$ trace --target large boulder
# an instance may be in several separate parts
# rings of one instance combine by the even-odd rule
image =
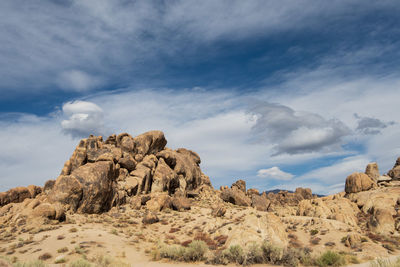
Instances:
[[[257,194],[253,194],[249,197],[251,197],[251,206],[255,208],[260,211],[268,211],[269,206],[270,208],[271,201],[268,199],[267,198],[265,194],[261,196]]]
[[[156,166],[157,160],[157,158],[153,155],[148,155],[136,166],[135,170],[130,173],[130,176],[135,177],[138,181],[139,184],[137,194],[145,194],[151,192],[151,185],[153,173]]]
[[[98,213],[108,211],[111,207],[114,194],[114,182],[118,176],[119,172],[116,168],[114,163],[110,161],[101,161],[93,163],[88,163],[76,169],[69,175],[61,175],[56,181],[55,185],[48,195],[49,200],[52,202],[59,202],[66,205],[75,211],[86,213]]]
[[[223,201],[231,203],[236,205],[243,206],[249,206],[251,205],[251,201],[249,197],[247,197],[245,193],[241,190],[240,190],[235,187],[231,188],[229,188],[222,191],[220,196]]]
[[[345,188],[345,192],[348,193],[355,193],[369,190],[375,187],[376,183],[367,175],[363,173],[361,173],[355,172],[347,177],[346,179]]]
[[[163,158],[159,158],[156,169],[155,170],[152,183],[151,192],[153,192],[151,193],[168,191],[170,194],[174,193],[176,188],[179,188],[179,182],[177,173],[170,168],[165,162]]]
[[[369,176],[374,182],[377,182],[380,176],[378,165],[376,162],[371,162],[373,163],[369,163],[366,167],[365,174]]]
[[[136,154],[146,155],[151,154],[155,154],[160,151],[164,149],[166,144],[167,144],[167,140],[166,140],[163,132],[159,131],[149,131],[133,138],[134,148],[135,155]]]
[[[368,225],[371,231],[375,232],[376,233],[385,235],[389,235],[393,234],[395,227],[395,222],[391,213],[390,210],[384,209],[378,209],[373,212],[373,216],[371,216],[370,221]]]

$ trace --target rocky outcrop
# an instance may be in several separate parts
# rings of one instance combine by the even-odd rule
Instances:
[[[268,211],[269,208],[271,204],[271,201],[267,198],[265,194],[261,195],[253,194],[251,196],[251,206],[255,208],[260,211]]]
[[[395,222],[391,213],[390,210],[386,209],[376,209],[378,210],[374,210],[373,215],[370,219],[368,226],[370,230],[376,233],[384,235],[390,235],[394,233],[395,227]]]
[[[393,168],[388,172],[388,177],[389,175],[392,179],[396,180],[400,180],[400,156],[396,161],[396,162]]]
[[[315,217],[327,219],[331,219],[343,222],[352,226],[357,226],[358,222],[357,215],[360,211],[356,204],[345,198],[339,194],[321,198],[308,200],[304,200],[299,203],[298,214],[296,215],[304,216]]]
[[[271,192],[267,194],[264,192],[262,195],[266,197],[270,202],[270,206],[269,210],[271,211],[275,209],[275,207],[288,207],[286,206],[297,207],[300,202],[301,201],[305,199],[313,199],[315,196],[312,195],[312,193],[311,189],[307,188],[296,188],[295,192],[281,191],[277,193],[273,193]]]
[[[202,186],[211,186],[209,178],[200,171],[200,158],[195,152],[182,148],[174,150],[165,147],[167,142],[164,135],[161,131],[149,131],[134,138],[126,132],[118,135],[111,135],[104,143],[101,136],[90,136],[86,139],[81,140],[70,158],[65,164],[60,176],[54,182],[50,181],[46,183],[46,192],[50,203],[61,203],[68,209],[79,212],[88,213],[97,213],[109,210],[111,206],[123,204],[128,198],[136,195],[166,193],[168,197],[177,193],[183,196],[188,192],[194,192]],[[165,197],[152,197],[149,205],[153,211],[172,206],[158,203]],[[174,201],[178,209],[188,209],[188,201],[184,200]]]
[[[244,192],[245,194],[246,192],[246,182],[242,180],[238,180],[234,183],[233,183],[231,187],[232,189],[235,188]]]
[[[28,198],[34,198],[39,194],[42,192],[42,188],[34,185],[30,185],[27,187],[19,187],[13,188],[5,192],[1,192],[0,195],[0,206],[3,206],[10,203],[19,203],[23,201]]]
[[[345,186],[345,192],[348,193],[355,193],[369,190],[375,187],[376,183],[367,175],[363,173],[361,173],[355,172],[347,177],[346,179]]]

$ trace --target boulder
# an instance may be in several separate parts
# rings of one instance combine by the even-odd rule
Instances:
[[[271,201],[268,199],[267,199],[265,195],[259,196],[261,195],[254,194],[250,196],[251,198],[251,206],[255,208],[260,211],[268,211],[269,205],[270,207]]]
[[[129,172],[135,170],[136,165],[137,163],[131,155],[127,153],[125,153],[124,152],[123,157],[119,158],[118,162],[122,168],[124,168],[128,170]]]
[[[167,191],[171,194],[175,193],[175,189],[179,188],[179,183],[178,176],[175,171],[172,170],[165,162],[163,158],[159,158],[156,169],[155,170],[152,183],[151,191],[152,193],[159,192],[163,192]]]
[[[0,206],[2,206],[6,205],[10,203],[19,203],[24,201],[25,199],[30,198],[34,198],[37,196],[36,195],[40,194],[42,190],[41,187],[31,185],[27,187],[16,187],[9,190],[5,192],[0,193]]]
[[[297,188],[296,187],[295,194],[299,195],[304,199],[312,199],[313,197],[312,192],[310,188],[299,188],[301,187]]]
[[[231,188],[234,189],[232,188],[237,188],[239,190],[244,191],[242,192],[246,193],[246,182],[242,180],[237,180],[236,182],[232,184]]]
[[[378,178],[380,177],[378,165],[376,162],[371,162],[373,163],[369,163],[366,167],[365,174],[369,176],[374,182],[377,182]]]
[[[259,190],[252,188],[250,189],[248,189],[246,193],[249,197],[252,197],[250,196],[254,194],[256,195],[260,195]]]
[[[348,234],[343,240],[346,247],[355,248],[359,247],[360,246],[362,241],[362,237],[359,234],[355,233],[350,233],[352,234]]]
[[[211,215],[215,217],[223,217],[225,214],[227,210],[226,209],[224,205],[222,204],[218,204],[220,205],[214,205],[212,208]]]
[[[393,168],[388,172],[388,177],[389,175],[392,179],[396,180],[400,180],[400,156],[396,161],[396,162]]]
[[[48,194],[53,188],[55,184],[56,180],[49,180],[47,181],[46,181],[43,188],[43,192],[46,194]]]
[[[132,137],[127,133],[120,133],[116,138],[116,146],[121,148],[122,151],[131,152],[133,152],[135,148],[135,144]]]
[[[146,155],[151,154],[155,154],[160,151],[164,149],[165,145],[167,144],[167,140],[166,140],[163,132],[159,131],[150,131],[137,136],[132,140],[134,144],[135,154]]]
[[[172,209],[179,211],[190,210],[191,208],[191,202],[188,198],[182,197],[181,196],[177,197],[176,196],[172,198],[171,203]]]
[[[251,205],[251,201],[242,190],[240,190],[234,187],[235,188],[229,188],[222,191],[220,196],[223,201],[231,203],[236,205],[243,206],[249,206]]]
[[[356,192],[366,191],[375,187],[376,185],[372,179],[367,175],[363,173],[361,173],[355,172],[347,177],[346,179],[345,188],[345,192],[348,193],[358,193]]]
[[[181,148],[176,150],[165,149],[156,154],[157,158],[162,158],[167,165],[177,174],[179,182],[179,188],[175,189],[184,192],[191,190],[195,190],[205,183],[210,184],[208,177],[203,174],[199,166],[200,162],[200,157],[195,152],[185,149]]]
[[[114,163],[109,161],[100,161],[93,163],[88,163],[76,169],[69,176],[61,175],[56,181],[55,185],[48,195],[50,202],[59,202],[66,205],[73,210],[84,213],[98,213],[110,210],[114,194],[114,183],[120,171],[116,169]]]
[[[152,195],[150,200],[146,202],[146,209],[150,211],[157,212],[163,210],[167,208],[171,208],[172,204],[171,201],[171,197],[166,194],[159,194],[155,195]]]
[[[33,209],[33,213],[32,211],[33,216],[38,217],[44,217],[50,219],[55,219],[56,215],[56,211],[54,207],[49,203],[41,203]]]
[[[158,217],[155,213],[149,212],[145,214],[142,220],[142,223],[145,224],[151,224],[159,222],[159,218]]]
[[[378,209],[374,211],[373,216],[371,216],[368,226],[370,230],[376,233],[384,235],[390,235],[394,233],[395,226],[395,222],[392,215],[391,211],[386,209]]]
[[[138,178],[137,179],[139,184],[137,194],[145,194],[150,192],[151,190],[152,175],[156,166],[157,158],[153,155],[147,155],[136,167],[136,169],[130,173],[130,176]]]

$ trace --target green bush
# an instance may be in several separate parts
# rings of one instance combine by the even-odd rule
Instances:
[[[203,260],[204,258],[204,256],[208,249],[207,245],[204,241],[200,240],[195,240],[191,242],[185,250],[183,256],[184,261],[196,261]]]
[[[231,245],[225,253],[226,256],[230,262],[241,264],[244,262],[245,256],[244,252],[241,246],[239,245]]]
[[[69,264],[69,267],[91,267],[92,265],[91,263],[84,259],[79,259],[74,261]]]
[[[328,252],[323,253],[320,257],[316,259],[316,263],[317,265],[322,267],[327,266],[340,266],[345,265],[345,260],[343,256],[335,252],[331,251],[326,251]]]
[[[318,234],[319,231],[316,229],[314,229],[310,231],[311,236],[312,235],[314,235]]]
[[[42,261],[40,260],[37,260],[28,262],[23,263],[19,262],[13,264],[14,267],[44,267],[48,266]]]
[[[185,248],[179,245],[173,245],[169,246],[162,246],[159,251],[160,257],[178,261],[182,260],[184,252],[185,252]]]
[[[264,241],[261,246],[261,248],[263,252],[264,259],[265,259],[267,263],[275,264],[279,264],[281,262],[283,255],[283,251],[282,249],[278,247],[273,245],[266,241]]]
[[[264,263],[265,259],[264,258],[263,252],[261,248],[258,244],[254,243],[252,244],[251,244],[248,250],[246,258],[246,264],[251,264]]]

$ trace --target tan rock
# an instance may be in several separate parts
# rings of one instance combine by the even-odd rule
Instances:
[[[242,192],[246,193],[246,182],[242,180],[237,180],[236,182],[232,184],[231,188],[234,189],[232,188],[237,188],[239,190],[244,191]]]
[[[150,211],[157,212],[167,208],[171,208],[172,203],[171,202],[171,197],[166,194],[165,194],[161,193],[163,194],[159,194],[153,195],[152,194],[151,199],[146,202],[146,209]]]
[[[181,196],[179,197],[174,196],[171,200],[171,205],[173,209],[179,211],[190,210],[192,205],[190,200],[187,198]]]
[[[393,168],[388,172],[388,177],[389,175],[392,179],[396,180],[399,180],[400,178],[400,156],[396,161],[396,162]]]
[[[223,201],[232,203],[233,204],[241,206],[250,206],[251,204],[251,202],[250,198],[247,197],[243,191],[238,189],[234,187],[234,188],[227,189],[222,191],[220,196]]]
[[[166,140],[163,132],[159,131],[149,131],[133,138],[133,141],[135,145],[135,154],[147,155],[150,154],[155,154],[160,151],[164,149],[165,145],[167,144],[167,140]]]
[[[254,194],[256,195],[260,195],[259,190],[252,188],[250,189],[248,189],[246,193],[249,197]]]
[[[149,212],[145,214],[142,220],[142,223],[145,224],[153,224],[159,222],[159,218],[158,217],[155,213]]]
[[[378,178],[380,177],[378,165],[376,162],[371,162],[373,163],[369,163],[366,167],[365,174],[369,176],[374,182],[377,182]]]
[[[212,208],[211,215],[215,217],[223,217],[225,214],[227,210],[226,209],[224,205],[222,204],[218,204],[220,205],[214,205]]]
[[[152,185],[151,190],[152,193],[157,192],[163,192],[167,191],[171,194],[175,193],[175,189],[179,188],[179,183],[178,176],[165,162],[163,158],[160,158],[158,161],[157,166],[154,173]]]
[[[156,165],[157,159],[154,155],[147,155],[136,167],[136,169],[130,173],[130,176],[136,177],[139,183],[138,188],[137,194],[144,194],[149,193],[151,189],[152,175],[154,171]]]
[[[250,196],[251,200],[251,206],[255,208],[260,211],[268,211],[268,209],[270,206],[271,202],[265,195],[261,196],[257,194],[253,194]]]
[[[56,215],[56,211],[54,207],[49,203],[41,203],[33,209],[33,216],[38,217],[43,217],[51,219],[55,219]]]
[[[374,211],[373,216],[372,215],[369,223],[368,226],[370,230],[376,233],[384,235],[389,235],[394,233],[395,227],[395,222],[391,213],[390,210],[384,209],[378,209]]]
[[[375,187],[376,185],[372,179],[367,175],[363,173],[357,173],[357,172],[350,175],[346,178],[345,191],[347,193],[355,193],[363,191],[366,191]]]

